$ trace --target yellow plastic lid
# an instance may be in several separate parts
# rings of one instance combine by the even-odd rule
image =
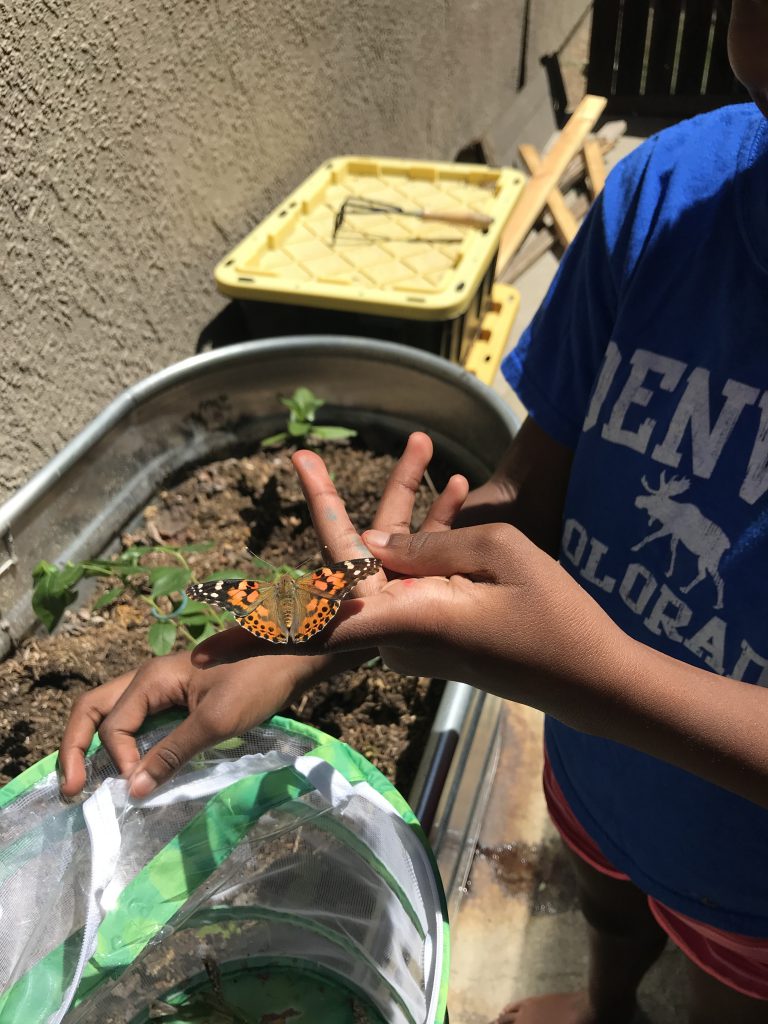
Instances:
[[[236,298],[327,308],[428,321],[453,319],[466,311],[498,249],[501,232],[524,185],[525,175],[514,169],[452,163],[418,162],[385,158],[345,156],[327,161],[217,264],[214,275],[219,291]],[[335,237],[334,230],[342,204],[352,197],[406,210],[457,215],[483,215],[491,220],[485,228],[389,212],[360,212],[350,203]]]

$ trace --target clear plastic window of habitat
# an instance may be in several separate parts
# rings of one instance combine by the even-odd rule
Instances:
[[[310,1024],[442,1024],[445,1018],[449,942],[444,895],[434,860],[423,833],[405,800],[369,762],[344,744],[306,726],[279,717],[196,758],[146,800],[132,802],[106,751],[96,745],[88,759],[88,782],[81,802],[67,803],[60,798],[53,754],[0,790],[0,1024],[147,1024]],[[140,737],[140,750],[147,750],[174,726],[166,717]]]

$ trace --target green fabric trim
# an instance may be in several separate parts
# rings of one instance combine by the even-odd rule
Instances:
[[[5,807],[22,794],[26,792],[39,782],[55,772],[59,753],[55,752],[48,755],[26,769],[20,774],[0,788],[0,808]]]
[[[16,981],[11,988],[0,995],[0,1023],[5,1024],[18,1024],[22,1022],[45,1021],[60,1005],[78,959],[82,943],[83,928],[74,933]]]

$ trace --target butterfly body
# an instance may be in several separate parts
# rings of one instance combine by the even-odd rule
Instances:
[[[347,560],[317,569],[297,577],[288,572],[279,575],[270,581],[248,580],[222,580],[192,585],[186,589],[190,598],[214,604],[232,613],[240,626],[255,635],[274,643],[305,642],[326,626],[339,611],[341,599],[362,579],[377,572],[382,565],[376,558]]]

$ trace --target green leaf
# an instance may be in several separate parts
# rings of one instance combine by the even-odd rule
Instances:
[[[51,563],[44,560],[42,560],[32,569],[33,580],[37,583],[42,578],[46,576],[52,575],[58,572],[58,568]]]
[[[223,579],[228,579],[239,580],[249,578],[249,573],[238,570],[225,569],[223,570],[218,570],[207,576],[203,582],[212,582]]]
[[[93,610],[97,611],[105,607],[113,602],[123,594],[125,590],[124,586],[121,584],[112,588],[98,598],[93,605]]]
[[[200,542],[192,543],[180,546],[177,550],[181,552],[203,552],[211,550],[215,546],[213,541],[202,541]]]
[[[152,624],[148,632],[148,644],[150,649],[155,655],[160,656],[170,653],[174,646],[176,640],[177,630],[176,624],[172,622],[163,622],[159,621]]]
[[[301,437],[307,435],[312,428],[311,423],[303,419],[289,419],[287,426],[288,432],[292,437]]]
[[[309,388],[305,387],[298,387],[294,392],[291,399],[291,406],[301,418],[310,422],[314,420],[316,411],[324,405],[325,401],[315,396]]]
[[[217,627],[214,623],[209,621],[199,632],[195,629],[190,629],[190,631],[193,635],[194,641],[193,647],[201,643],[205,640],[214,635],[219,631]]]
[[[236,736],[229,739],[224,740],[214,746],[213,749],[218,750],[227,750],[236,749],[244,744],[243,737]]]
[[[191,631],[204,626],[211,621],[211,616],[207,614],[197,613],[188,617],[185,613],[175,618],[178,623]]]
[[[284,443],[288,438],[287,432],[283,431],[278,434],[272,435],[266,438],[262,439],[260,443],[262,447],[275,447]]]
[[[75,564],[69,563],[54,574],[47,576],[46,579],[48,581],[51,593],[62,594],[69,590],[78,582],[82,579],[84,572],[82,563]]]
[[[177,592],[183,593],[192,576],[191,570],[182,566],[166,566],[149,569],[149,577],[151,585],[151,596],[155,598]]]
[[[285,564],[279,566],[273,567],[271,578],[275,580],[281,576],[288,575],[294,578],[298,578],[304,575],[309,569],[299,568]]]
[[[357,436],[357,431],[353,429],[337,426],[313,426],[309,437],[326,440],[340,440],[355,437]]]
[[[50,633],[61,619],[64,610],[77,598],[77,593],[72,590],[56,590],[50,588],[50,581],[55,580],[55,576],[43,576],[38,582],[33,591],[31,601],[33,610],[39,620]]]
[[[50,633],[60,620],[64,610],[77,598],[77,592],[72,588],[82,578],[84,571],[82,563],[69,563],[60,568],[42,559],[33,570],[34,586],[31,601],[36,616]]]
[[[198,601],[188,600],[179,618],[184,618],[189,615],[193,615],[204,614],[209,615],[212,610],[211,605]]]

